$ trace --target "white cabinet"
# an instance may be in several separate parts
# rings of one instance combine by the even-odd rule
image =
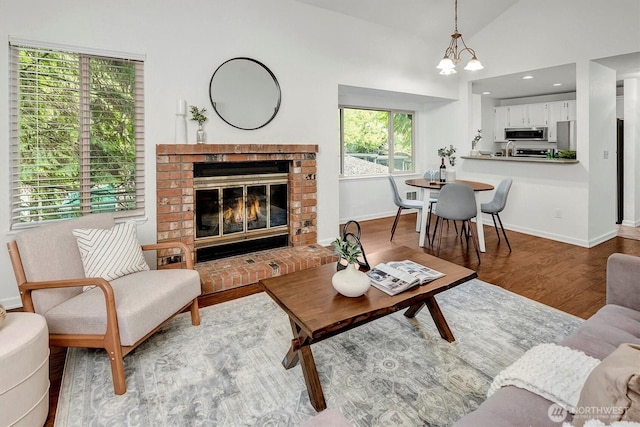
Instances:
[[[509,106],[509,127],[523,127],[546,126],[548,122],[547,105],[546,103],[538,103],[536,104],[526,104]]]
[[[509,112],[508,107],[494,107],[494,142],[505,142],[504,135],[505,137],[504,129],[509,126]]]
[[[529,104],[526,106],[527,114],[527,126],[535,127],[542,126],[547,126],[548,122],[547,105],[546,103],[539,103],[537,104]]]
[[[576,100],[571,100],[569,101],[561,101],[548,103],[549,118],[548,135],[549,142],[557,142],[556,125],[558,121],[576,120]]]
[[[527,126],[526,121],[527,121],[526,112],[526,105],[514,105],[508,107],[508,127],[522,127]]]

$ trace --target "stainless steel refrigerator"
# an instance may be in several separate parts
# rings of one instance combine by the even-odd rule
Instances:
[[[567,150],[576,151],[577,146],[576,141],[576,121],[557,121],[557,150]]]

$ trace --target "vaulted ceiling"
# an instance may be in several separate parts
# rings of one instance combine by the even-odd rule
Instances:
[[[442,39],[443,52],[449,41],[448,36],[454,31],[454,0],[296,0],[303,3],[382,25],[432,41]],[[458,23],[459,31],[468,39],[495,19],[507,9],[520,0],[493,0],[489,1],[469,0],[458,0]]]
[[[295,0],[299,2],[391,28],[400,32],[405,32],[409,36],[422,38],[431,43],[437,42],[441,44],[443,52],[447,46],[454,28],[454,0]],[[523,85],[522,73],[479,80],[473,87],[473,93],[491,92],[491,96],[499,99],[575,91],[575,65],[566,65],[539,70],[531,70],[536,76]],[[520,0],[458,0],[458,29],[468,40]],[[630,77],[640,78],[640,52],[632,54],[600,59],[596,61],[617,70],[619,80]],[[554,83],[562,83],[562,86],[553,86]]]

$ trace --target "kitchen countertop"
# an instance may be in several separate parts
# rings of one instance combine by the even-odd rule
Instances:
[[[461,156],[462,159],[478,160],[487,161],[499,161],[520,162],[562,164],[576,164],[580,162],[576,159],[555,158],[551,159],[538,157],[514,156],[508,156],[510,157],[502,156]]]

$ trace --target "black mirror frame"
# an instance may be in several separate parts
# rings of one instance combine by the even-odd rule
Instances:
[[[246,57],[235,57],[223,62],[214,72],[210,80],[209,87],[209,98],[215,112],[224,122],[235,128],[245,130],[254,130],[262,128],[271,122],[275,117],[279,111],[281,103],[282,95],[281,88],[277,79],[273,72],[265,65],[261,62],[252,58]],[[212,85],[217,72],[225,65],[232,61],[236,61],[237,60],[245,60],[253,62],[263,68],[272,78],[277,90],[278,97],[276,106],[274,107],[274,111],[267,121],[259,126],[250,128],[242,127],[232,123],[221,115],[218,111],[212,95]]]

